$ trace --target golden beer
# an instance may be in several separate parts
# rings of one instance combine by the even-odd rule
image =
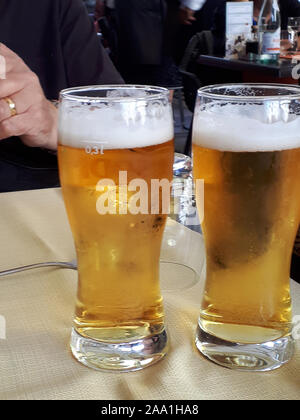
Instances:
[[[290,272],[292,251],[300,220],[300,118],[294,109],[294,100],[300,96],[300,88],[253,85],[232,85],[228,87],[217,86],[200,89],[194,122],[193,143],[193,165],[195,178],[204,180],[205,187],[203,232],[206,246],[206,277],[195,344],[203,354],[215,362],[227,367],[248,370],[269,370],[277,368],[290,359],[293,353],[292,326],[292,311],[290,289]],[[196,197],[199,205],[200,197]]]
[[[73,331],[71,338],[71,348],[74,356],[85,365],[98,369],[123,370],[134,370],[143,368],[159,360],[166,354],[168,345],[164,322],[163,303],[159,285],[160,251],[167,213],[162,190],[158,188],[158,194],[153,194],[154,182],[164,181],[171,186],[174,151],[172,114],[168,89],[126,85],[84,88],[62,91],[60,110],[58,159],[63,196],[75,244],[78,266],[78,289]],[[169,187],[167,191],[168,199],[171,192]]]
[[[205,294],[202,302],[201,319],[205,330],[225,340],[246,343],[258,343],[283,337],[291,331],[291,305],[289,276],[291,260],[285,250],[292,249],[299,221],[300,209],[300,148],[274,152],[230,152],[208,149],[195,145],[193,150],[194,162],[194,172],[196,179],[205,179],[205,218],[202,226],[206,241],[207,253],[207,276]]]
[[[173,141],[149,147],[119,150],[105,150],[103,154],[91,155],[84,150],[59,145],[58,155],[63,193],[69,219],[76,245],[79,273],[79,284],[75,323],[76,329],[81,335],[106,341],[115,341],[143,338],[150,334],[162,332],[164,316],[159,281],[159,259],[161,242],[167,214],[152,214],[149,207],[149,214],[119,214],[119,201],[116,202],[116,214],[101,215],[96,211],[97,201],[103,192],[97,190],[97,185],[100,179],[112,179],[118,188],[120,169],[127,172],[128,183],[134,179],[141,178],[147,182],[149,193],[151,189],[151,179],[172,179],[172,160],[174,152]],[[127,192],[129,197],[133,192]],[[152,264],[154,257],[156,264]]]

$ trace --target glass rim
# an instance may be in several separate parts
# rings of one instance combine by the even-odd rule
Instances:
[[[289,84],[263,83],[230,83],[226,84],[219,84],[206,86],[198,89],[197,96],[209,99],[217,100],[221,101],[242,102],[259,102],[272,101],[293,100],[300,99],[300,86]],[[289,91],[290,93],[274,95],[268,95],[264,96],[260,95],[255,96],[248,94],[237,96],[224,93],[214,93],[214,91],[218,92],[222,89],[232,89],[232,91],[235,89],[245,89],[249,88],[264,89],[267,91],[269,89],[278,89],[279,92],[285,90],[285,92]]]
[[[156,100],[164,98],[167,96],[169,97],[169,90],[163,87],[147,85],[129,84],[109,84],[107,85],[95,85],[74,87],[62,90],[59,95],[60,101],[64,99],[90,103],[97,102],[134,102],[141,101]],[[100,97],[85,95],[87,96],[76,95],[76,93],[93,92],[102,92],[106,90],[129,90],[154,92],[148,96],[133,96],[135,97],[117,96],[106,97],[98,96]]]

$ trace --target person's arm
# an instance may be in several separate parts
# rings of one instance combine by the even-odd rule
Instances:
[[[80,86],[96,84],[117,84],[124,83],[122,78],[113,65],[102,45],[95,32],[94,26],[90,19],[84,6],[82,0],[61,0],[62,5],[60,18],[61,34],[61,39],[66,72],[68,84],[70,86]]]
[[[200,10],[206,1],[207,0],[181,0],[181,5],[180,10],[179,17],[181,24],[187,25],[191,25],[196,19],[195,19],[194,15],[196,11]]]
[[[31,147],[37,147],[54,150],[57,148],[57,110],[53,104],[47,100],[40,84],[38,76],[29,69],[22,59],[5,45],[0,44],[0,55],[5,62],[6,78],[0,82],[0,141],[13,136],[20,137],[24,144]],[[125,83],[109,59],[95,33],[93,25],[89,18],[82,0],[60,0],[62,5],[61,12],[61,42],[65,64],[65,69],[68,87],[98,84],[106,84]]]

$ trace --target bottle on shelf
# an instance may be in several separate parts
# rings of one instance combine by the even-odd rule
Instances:
[[[264,61],[278,61],[280,54],[281,23],[280,9],[279,8],[278,0],[264,0],[262,6],[259,16],[258,23],[259,52],[260,59]]]

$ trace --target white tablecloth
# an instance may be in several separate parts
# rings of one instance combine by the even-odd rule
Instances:
[[[62,269],[44,269],[25,272],[0,279],[0,320],[6,319],[6,340],[0,338],[0,399],[96,399],[100,400],[125,399],[191,400],[212,399],[300,399],[300,344],[298,340],[295,356],[291,362],[277,371],[266,373],[252,373],[232,371],[215,365],[202,357],[193,344],[195,328],[199,311],[201,282],[189,289],[164,292],[166,320],[171,342],[171,346],[168,356],[157,364],[142,371],[127,373],[112,373],[95,371],[83,366],[72,357],[68,346],[76,292],[76,272]],[[0,270],[36,262],[60,260],[67,261],[75,257],[74,247],[65,212],[60,190],[37,191],[0,194],[0,248]],[[203,259],[203,243],[200,235],[185,229],[174,224],[174,235],[182,235],[182,245],[179,249],[179,257],[197,267]],[[300,285],[292,282],[294,313],[300,315]]]

